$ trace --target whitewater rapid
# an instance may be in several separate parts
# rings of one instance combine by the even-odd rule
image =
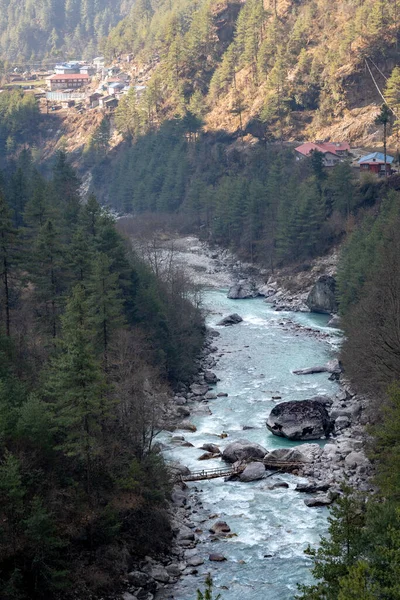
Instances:
[[[200,415],[189,418],[198,427],[195,433],[176,430],[173,435],[183,435],[194,447],[176,447],[165,452],[167,460],[178,460],[193,470],[217,468],[221,459],[198,462],[198,458],[205,451],[198,449],[202,444],[211,442],[223,447],[236,439],[245,438],[261,444],[268,449],[298,445],[272,435],[266,428],[265,421],[276,401],[271,398],[280,396],[279,401],[303,399],[322,394],[334,395],[338,390],[338,383],[329,381],[327,373],[298,377],[291,372],[295,369],[322,364],[333,358],[338,342],[338,333],[325,326],[329,317],[304,313],[288,313],[276,312],[260,298],[248,300],[228,300],[226,288],[208,289],[203,290],[203,306],[208,313],[207,325],[219,331],[220,336],[213,341],[217,349],[218,364],[213,370],[220,380],[213,391],[224,392],[229,396],[209,401],[210,415]],[[205,574],[211,572],[216,593],[221,593],[222,600],[288,600],[294,598],[297,589],[296,584],[310,581],[310,561],[303,552],[308,544],[315,545],[327,528],[327,508],[308,508],[304,503],[304,496],[294,490],[296,483],[306,480],[287,474],[277,474],[267,479],[253,483],[226,482],[222,479],[190,483],[191,494],[199,496],[203,507],[192,514],[191,519],[201,533],[197,551],[204,561],[195,574],[183,577],[171,592],[171,598],[178,600],[196,600],[196,589],[202,588]],[[212,542],[208,530],[217,519],[226,521],[236,536]],[[244,320],[238,325],[226,328],[215,326],[221,317],[236,311]],[[326,334],[322,338],[286,326],[286,318]],[[210,552],[222,553],[227,560],[221,563],[209,562]],[[290,488],[268,489],[278,479],[286,481]],[[202,270],[202,286],[207,280],[207,274]],[[229,434],[225,440],[217,437],[222,432]],[[164,434],[164,441],[169,442],[169,434]]]

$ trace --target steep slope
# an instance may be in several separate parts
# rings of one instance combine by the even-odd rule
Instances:
[[[43,0],[39,2],[32,0],[0,0],[0,58],[15,62],[20,61],[33,60],[45,57],[71,54],[75,57],[93,57],[98,48],[98,42],[127,14],[132,1],[118,0]]]
[[[188,109],[205,120],[207,130],[224,129],[230,132],[249,133],[265,139],[329,135],[329,127],[344,118],[351,120],[345,133],[349,141],[362,141],[375,131],[373,123],[381,98],[369,72],[370,67],[380,89],[385,87],[385,77],[389,76],[399,57],[397,42],[400,11],[397,0],[365,0],[361,2],[346,0],[250,0],[246,2],[233,2],[229,0],[201,0],[195,3],[184,0],[166,1],[160,0],[151,3],[140,2],[109,36],[105,48],[110,57],[126,51],[133,51],[137,63],[151,63],[152,77],[143,101],[156,120]],[[351,121],[359,119],[361,108],[363,117],[363,130],[352,126]]]

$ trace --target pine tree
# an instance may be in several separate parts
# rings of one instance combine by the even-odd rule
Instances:
[[[22,478],[20,460],[7,450],[0,465],[0,498],[2,510],[6,520],[2,520],[0,527],[2,531],[2,538],[7,541],[7,547],[9,544],[9,550],[14,556],[16,553],[20,534],[21,534],[22,519],[24,512],[24,498],[26,494],[26,490]]]
[[[56,202],[60,209],[68,227],[76,223],[77,221],[80,208],[79,180],[75,172],[67,160],[67,156],[65,152],[59,151],[56,157],[56,161],[53,170],[53,191]]]
[[[108,256],[103,253],[98,253],[94,260],[92,274],[90,282],[88,286],[89,294],[89,310],[90,320],[94,335],[95,346],[101,355],[105,371],[108,367],[108,358],[110,342],[115,331],[123,325],[123,302],[118,282],[118,273],[111,272],[112,261]]]
[[[7,336],[10,336],[11,330],[11,310],[10,301],[11,277],[14,269],[16,268],[17,254],[16,239],[17,241],[17,231],[12,225],[11,212],[5,200],[4,196],[0,189],[0,263],[2,286],[1,312],[4,313],[5,331]]]
[[[51,365],[46,386],[46,394],[53,404],[55,423],[59,431],[59,448],[68,456],[76,458],[84,465],[85,475],[85,488],[88,495],[92,494],[92,481],[95,462],[101,453],[101,423],[106,413],[104,398],[105,384],[100,365],[95,357],[93,349],[93,330],[91,326],[87,305],[86,292],[82,285],[78,284],[73,289],[62,318],[62,332],[60,353],[54,359]]]
[[[350,570],[356,563],[360,556],[363,546],[362,530],[365,520],[365,511],[362,499],[356,496],[349,488],[345,488],[343,496],[339,498],[332,507],[329,519],[329,538],[322,538],[318,549],[307,548],[306,552],[312,559],[314,563],[311,571],[317,583],[308,586],[300,585],[301,596],[295,596],[299,600],[337,600],[340,588],[340,580],[348,575]]]
[[[57,532],[53,518],[46,508],[42,500],[36,495],[32,501],[29,515],[24,521],[24,534],[26,537],[27,543],[24,550],[28,566],[28,572],[32,585],[32,593],[36,596],[43,597],[47,594],[51,594],[65,587],[67,583],[66,579],[67,571],[61,564],[61,560],[60,551],[65,545]]]
[[[52,212],[48,196],[48,185],[41,175],[37,171],[33,173],[32,192],[25,206],[23,217],[24,224],[30,228],[36,234],[50,217]]]
[[[57,335],[58,331],[58,322],[59,314],[62,303],[62,298],[65,291],[67,275],[64,248],[60,240],[60,232],[49,219],[40,230],[34,245],[30,265],[30,269],[35,287],[35,294],[38,301],[38,305],[39,317],[50,334],[54,339]]]

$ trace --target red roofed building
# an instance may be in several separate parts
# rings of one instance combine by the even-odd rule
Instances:
[[[85,74],[55,74],[46,78],[48,88],[51,91],[62,89],[68,89],[79,88],[90,83],[90,77]]]
[[[313,152],[317,151],[322,153],[324,156],[324,166],[329,167],[333,167],[344,158],[347,156],[350,150],[350,145],[346,142],[307,142],[295,148],[298,159],[311,156]]]

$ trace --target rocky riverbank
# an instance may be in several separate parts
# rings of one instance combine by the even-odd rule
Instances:
[[[277,473],[265,467],[260,461],[264,459],[298,463],[298,468],[291,469],[293,475],[309,479],[307,484],[301,478],[295,489],[306,496],[305,504],[310,507],[328,505],[340,494],[343,481],[366,492],[371,488],[369,481],[371,466],[364,452],[366,438],[363,426],[368,422],[368,407],[366,399],[355,394],[338,369],[324,368],[328,376],[340,379],[341,389],[336,395],[322,400],[332,426],[329,438],[323,447],[319,442],[299,444],[293,448],[280,448],[269,452],[261,446],[244,440],[231,444],[222,430],[219,441],[201,446],[205,453],[198,459],[209,460],[214,458],[216,467],[222,460],[227,464],[247,463],[246,469],[238,477],[244,487],[251,481],[266,479],[266,490],[289,487],[288,483]],[[171,518],[174,534],[170,557],[148,558],[129,577],[129,590],[123,596],[124,600],[145,600],[173,598],[173,585],[183,576],[196,574],[205,561],[223,561],[224,555],[211,552],[210,542],[221,537],[233,535],[227,523],[217,525],[214,531],[204,530],[203,523],[213,516],[201,517],[203,509],[201,495],[196,487],[189,488],[182,482],[175,485],[171,499]],[[193,237],[175,243],[175,258],[198,284],[219,287],[250,289],[254,297],[263,294],[271,298],[270,290],[275,290],[273,304],[276,310],[310,310],[303,306],[313,286],[311,279],[307,281],[307,290],[294,293],[280,287],[278,281],[265,280],[267,274],[237,261],[226,251],[213,251]],[[219,330],[209,328],[204,349],[198,360],[198,372],[191,385],[179,384],[166,417],[166,428],[172,432],[168,441],[158,445],[160,449],[194,446],[189,440],[196,428],[191,419],[199,414],[212,415],[212,402],[227,393],[214,389],[217,379],[213,371],[224,351],[218,345]],[[325,339],[330,335],[302,325],[282,315],[279,326],[300,336],[305,335]],[[189,472],[185,465],[176,463],[170,466],[173,472],[185,475]],[[205,543],[209,547],[208,558],[204,551]],[[229,325],[236,327],[239,320],[233,320]],[[318,366],[315,373],[322,372]],[[240,299],[237,310],[240,314]],[[272,398],[278,402],[281,398]]]
[[[337,309],[334,293],[334,277],[336,273],[339,256],[338,250],[334,250],[330,254],[294,268],[288,267],[271,270],[257,265],[241,261],[228,250],[217,246],[212,247],[192,236],[160,242],[165,254],[173,253],[175,263],[183,268],[195,284],[206,287],[229,287],[228,297],[234,299],[243,299],[261,296],[277,311],[308,312],[313,309],[318,312],[335,313]]]

